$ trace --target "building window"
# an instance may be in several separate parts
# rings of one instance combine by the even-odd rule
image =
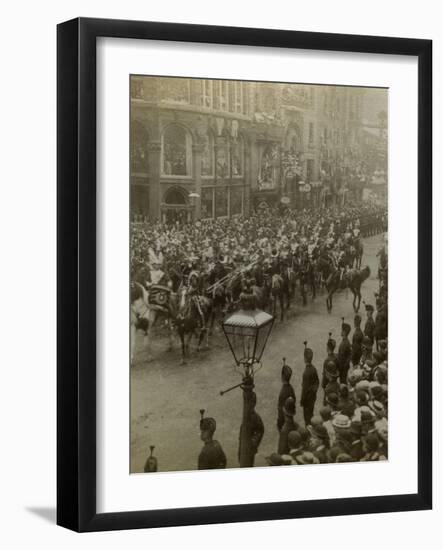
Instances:
[[[229,158],[226,138],[222,140],[217,147],[216,154],[216,174],[217,178],[225,178],[229,177],[229,167],[228,158]]]
[[[203,142],[203,149],[201,159],[201,172],[202,176],[213,176],[214,158],[214,150],[213,137],[211,133],[204,135]]]
[[[175,124],[170,124],[164,132],[162,141],[163,169],[163,175],[180,176],[190,175],[191,171],[191,140],[189,135],[183,127]]]
[[[202,106],[206,108],[212,108],[213,104],[212,81],[208,80],[202,80],[201,83],[202,86],[201,99]]]
[[[201,214],[202,218],[213,218],[214,214],[213,210],[214,206],[214,188],[202,188],[201,193]]]
[[[223,217],[228,216],[228,195],[227,188],[223,187],[224,188],[215,188],[215,217]]]
[[[311,121],[309,124],[309,131],[308,136],[309,144],[312,145],[313,145],[314,141],[314,125]]]
[[[163,78],[160,80],[161,84],[161,91],[160,95],[161,101],[167,102],[178,103],[189,103],[190,99],[190,83],[188,79],[180,78]]]
[[[230,216],[241,215],[243,212],[243,188],[234,187],[230,189]]]
[[[244,144],[243,139],[239,136],[237,139],[232,141],[231,146],[231,175],[234,177],[244,176]]]
[[[131,172],[136,173],[147,173],[149,170],[147,147],[148,143],[148,135],[143,125],[138,121],[134,120],[131,124]]]
[[[279,153],[277,144],[268,144],[265,148],[262,154],[260,166],[259,181],[259,190],[275,189],[277,185],[279,165]]]

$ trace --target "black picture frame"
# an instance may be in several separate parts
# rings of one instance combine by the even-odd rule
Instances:
[[[430,40],[334,34],[151,22],[78,18],[58,25],[57,34],[58,61],[57,96],[57,172],[58,190],[57,209],[58,253],[57,301],[57,364],[57,524],[80,532],[122,529],[313,517],[431,509],[432,503],[432,44]],[[97,37],[106,37],[287,48],[416,56],[418,60],[418,403],[418,490],[416,494],[238,505],[97,514],[96,509],[96,242],[96,41]]]

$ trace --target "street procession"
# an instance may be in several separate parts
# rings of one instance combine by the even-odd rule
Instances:
[[[137,473],[378,461],[388,460],[388,216],[385,147],[386,143],[385,119],[378,113],[386,98],[347,90],[331,91],[333,108],[320,101],[324,90],[292,91],[264,87],[219,81],[190,80],[188,87],[145,76],[132,85],[134,111],[142,121],[151,116],[145,135],[137,125],[131,146],[130,331],[131,473]],[[343,137],[337,130],[336,148],[324,149],[328,142],[327,116],[333,129],[343,123]],[[275,95],[279,112],[271,117],[266,101]],[[178,129],[194,115],[196,132]],[[146,98],[148,94],[160,94],[155,110]],[[358,152],[345,132],[364,145]],[[378,123],[362,122],[363,113],[376,118]],[[152,143],[151,136],[158,130],[160,138]],[[334,108],[343,119],[334,121]],[[354,113],[358,106],[358,129]]]

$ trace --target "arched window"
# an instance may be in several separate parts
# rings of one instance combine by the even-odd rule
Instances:
[[[175,176],[185,176],[191,174],[191,139],[189,133],[182,126],[175,124],[170,124],[165,130],[163,135],[162,144],[163,174]]]
[[[173,205],[187,205],[186,192],[179,188],[175,187],[166,191],[164,201],[166,204]]]
[[[134,119],[131,123],[131,172],[136,173],[147,173],[149,169],[147,148],[148,142],[148,134],[142,123]]]
[[[238,136],[237,139],[233,140],[231,144],[231,172],[233,177],[238,177],[244,175],[244,142],[241,136]]]
[[[214,143],[212,133],[208,132],[203,138],[203,149],[201,159],[201,172],[202,176],[213,176],[214,168]]]

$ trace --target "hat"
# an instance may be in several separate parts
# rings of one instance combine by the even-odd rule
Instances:
[[[313,427],[317,425],[322,425],[323,421],[323,420],[320,415],[316,415],[311,418],[311,426]]]
[[[336,408],[338,406],[339,400],[337,393],[333,392],[331,392],[326,395],[326,401],[332,408]]]
[[[297,462],[302,465],[311,464],[319,464],[319,460],[313,453],[306,451],[296,457]]]
[[[382,416],[385,412],[385,409],[382,403],[378,401],[374,400],[370,405],[370,408],[377,414],[382,414]]]
[[[292,370],[290,366],[285,363],[286,359],[284,357],[283,360],[283,364],[281,372],[281,377],[287,381],[291,378],[292,374]]]
[[[371,339],[367,336],[366,335],[363,339],[362,343],[363,347],[366,347],[372,349],[373,344]]]
[[[294,416],[295,414],[295,402],[294,398],[290,397],[288,397],[285,402],[283,408],[284,413],[290,416]]]
[[[374,400],[375,400],[379,401],[382,396],[383,392],[383,390],[380,384],[377,386],[371,387],[371,392]]]
[[[300,435],[302,444],[306,443],[309,440],[310,436],[310,432],[306,428],[300,427],[299,426],[298,431]]]
[[[336,342],[335,340],[331,338],[332,334],[332,332],[329,332],[329,336],[327,342],[327,346],[328,348],[334,350],[336,346]]]
[[[329,378],[338,378],[339,375],[336,362],[332,360],[330,360],[326,362],[325,369],[325,373],[328,377]]]
[[[368,380],[361,380],[355,385],[355,389],[358,391],[364,391],[369,394],[370,384]]]
[[[301,436],[299,432],[295,430],[292,431],[288,433],[288,445],[290,450],[294,449],[298,449],[300,446],[302,441]]]
[[[347,335],[349,334],[351,330],[351,326],[347,323],[344,322],[344,316],[342,319],[342,322],[343,320],[341,328],[343,332]]]
[[[315,425],[311,425],[311,432],[313,436],[319,439],[324,440],[328,440],[329,436],[326,428],[321,424],[317,424]]]
[[[327,406],[325,406],[321,408],[319,412],[321,417],[325,421],[329,420],[331,417],[332,411],[331,407]]]
[[[335,428],[344,429],[350,428],[351,424],[350,418],[346,416],[341,414],[338,414],[334,416],[332,420],[332,424]]]
[[[374,420],[374,415],[371,410],[368,406],[362,406],[360,410],[361,423],[362,425],[367,424],[371,424]]]
[[[354,386],[357,382],[363,378],[363,370],[359,368],[355,368],[357,369],[352,370],[348,377],[349,383]]]
[[[312,349],[307,347],[307,341],[304,341],[304,347],[305,345],[304,354],[304,359],[310,362],[311,360],[312,362],[313,355],[313,351]]]
[[[215,432],[216,428],[216,423],[215,419],[210,417],[205,417],[207,418],[202,418],[200,422],[200,430],[203,431],[209,431],[213,433]]]
[[[265,458],[270,466],[281,466],[285,464],[284,460],[283,460],[282,456],[276,453],[273,453],[269,456]]]

